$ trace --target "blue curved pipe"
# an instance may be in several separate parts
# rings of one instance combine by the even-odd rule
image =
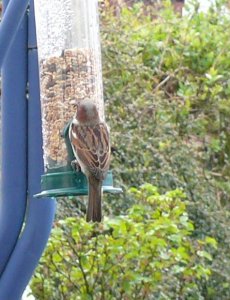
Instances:
[[[26,11],[28,4],[28,0],[5,0],[4,2],[3,0],[4,13],[3,18],[0,24],[0,67],[1,69],[3,63],[10,48],[12,48],[12,45],[19,27],[20,26]]]
[[[38,68],[37,54],[36,45],[32,45],[35,40],[34,26],[32,21],[31,26],[29,44],[29,75],[29,96],[28,119],[28,204],[28,211],[24,230],[18,242],[3,274],[0,281],[0,299],[15,300],[21,299],[22,294],[30,279],[46,245],[52,226],[55,213],[56,205],[55,199],[47,199],[38,200],[32,196],[40,191],[40,181],[43,170],[41,122],[40,99],[39,91]],[[33,21],[33,13],[31,17]]]
[[[24,218],[26,206],[27,186],[27,125],[27,101],[26,97],[27,75],[27,17],[24,18],[18,30],[17,35],[5,60],[2,70],[2,161],[0,211],[0,277],[12,252],[19,236]],[[3,4],[7,4],[5,0]]]
[[[28,153],[28,210],[25,224],[25,228],[18,242],[3,274],[0,281],[0,299],[9,300],[20,300],[25,289],[36,267],[48,240],[52,226],[55,213],[56,204],[54,199],[37,199],[33,197],[34,194],[40,192],[40,180],[43,173],[42,144],[41,127],[40,108],[38,84],[37,51],[33,50],[29,55],[29,77],[30,87],[29,110],[29,125],[28,138],[29,142]]]

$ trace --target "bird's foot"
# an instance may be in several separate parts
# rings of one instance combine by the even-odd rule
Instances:
[[[71,163],[71,165],[72,169],[76,172],[80,172],[81,170],[81,168],[77,160],[73,160]]]

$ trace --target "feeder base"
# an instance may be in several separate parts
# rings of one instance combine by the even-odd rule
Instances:
[[[48,197],[58,197],[84,195],[88,195],[88,182],[86,176],[81,172],[76,172],[64,169],[64,167],[62,171],[59,167],[58,172],[49,172],[41,176],[41,187],[42,193],[37,194],[33,196],[37,198]],[[102,189],[104,193],[111,193],[116,194],[122,192],[122,189],[113,187],[113,176],[111,171],[109,171],[104,181],[103,182]]]

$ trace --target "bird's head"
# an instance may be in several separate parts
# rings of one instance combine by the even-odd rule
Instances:
[[[101,121],[100,120],[97,108],[95,104],[92,100],[86,100],[82,101],[79,101],[76,105],[76,114],[75,116],[77,120],[80,124],[91,125],[97,124]]]

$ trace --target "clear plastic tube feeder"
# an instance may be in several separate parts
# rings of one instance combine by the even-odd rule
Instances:
[[[40,92],[41,102],[44,165],[46,173],[42,178],[42,183],[43,195],[50,195],[50,190],[53,190],[55,196],[71,195],[76,194],[83,194],[87,193],[87,182],[82,173],[78,174],[72,171],[70,166],[71,154],[71,147],[68,147],[68,138],[64,130],[71,120],[76,111],[76,102],[83,101],[90,99],[94,101],[98,109],[101,119],[104,119],[104,109],[101,60],[101,54],[99,33],[98,0],[35,0],[35,14],[38,50],[40,81]],[[108,173],[107,179],[111,177],[108,183],[109,189],[112,188],[112,174]],[[80,184],[75,193],[71,188],[72,186],[75,191],[78,184]],[[78,191],[84,186],[82,192]],[[113,192],[117,192],[115,188]]]

